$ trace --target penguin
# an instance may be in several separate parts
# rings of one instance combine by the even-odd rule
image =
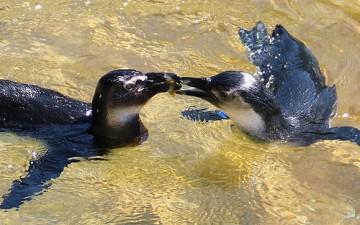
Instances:
[[[170,73],[143,73],[132,69],[111,71],[99,79],[91,105],[90,104],[68,97],[56,91],[29,84],[25,84],[7,80],[0,80],[0,131],[14,132],[22,136],[28,136],[39,139],[46,145],[47,151],[41,155],[35,156],[30,162],[26,175],[13,182],[8,193],[4,195],[0,208],[5,209],[17,208],[24,202],[29,200],[35,195],[39,195],[52,184],[50,180],[59,177],[61,173],[70,163],[75,162],[80,158],[91,159],[104,155],[112,148],[139,144],[147,139],[148,133],[140,118],[139,113],[144,105],[155,95],[162,92],[170,92],[179,89],[181,85],[181,80],[177,75]]]
[[[265,25],[260,22],[251,30],[240,29],[239,34],[241,39],[247,50],[250,61],[258,68],[254,75],[241,71],[226,71],[210,77],[197,78],[187,77],[182,77],[183,87],[176,93],[202,98],[222,110],[243,131],[251,136],[264,141],[272,141],[277,140],[305,145],[311,144],[319,140],[347,140],[352,141],[360,145],[360,131],[353,127],[340,127],[332,128],[329,123],[336,113],[337,94],[335,86],[328,86],[321,72],[317,59],[303,43],[289,34],[283,26],[277,25],[271,35],[268,35]],[[218,119],[227,119],[222,115],[218,115]],[[191,114],[192,119],[196,117],[187,110],[187,115]],[[214,114],[211,119],[216,121]]]

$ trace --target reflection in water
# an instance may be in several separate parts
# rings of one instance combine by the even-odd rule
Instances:
[[[180,118],[180,112],[186,107],[192,105],[208,107],[206,103],[190,98],[161,95],[156,97],[144,108],[142,118],[150,133],[149,140],[140,146],[115,150],[106,156],[107,161],[82,161],[65,168],[61,177],[53,181],[51,189],[22,206],[18,211],[0,212],[0,221],[5,224],[44,224],[48,223],[85,224],[127,224],[131,223],[150,224],[217,224],[221,223],[234,224],[360,224],[359,183],[360,158],[358,147],[346,142],[323,142],[303,148],[274,143],[266,144],[254,142],[232,126],[230,121],[206,123],[196,123]],[[281,23],[295,36],[304,41],[317,57],[329,83],[336,84],[339,98],[338,115],[332,125],[345,125],[360,126],[360,104],[358,100],[360,67],[357,63],[359,56],[360,4],[354,0],[340,1],[324,0],[320,1],[252,0],[232,1],[226,0],[190,1],[61,1],[0,1],[0,73],[2,78],[37,84],[58,90],[67,95],[89,102],[99,75],[114,68],[134,68],[145,71],[170,71],[182,75],[205,76],[225,70],[240,69],[250,72],[255,71],[246,58],[245,50],[238,40],[237,31],[240,26],[250,28],[258,19],[270,25]],[[0,194],[6,193],[12,181],[22,175],[33,152],[43,151],[43,142],[6,133],[0,133]]]

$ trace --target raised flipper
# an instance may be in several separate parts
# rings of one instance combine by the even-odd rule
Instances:
[[[207,110],[207,108],[201,108],[189,107],[181,113],[183,117],[190,120],[204,122],[213,121],[226,120],[230,118],[222,111],[218,110]]]
[[[308,48],[299,40],[290,35],[286,29],[282,25],[277,25],[270,36],[263,36],[267,34],[264,23],[258,22],[254,28],[250,30],[240,29],[239,32],[240,39],[247,49],[248,57],[252,63],[258,67],[258,71],[257,73],[266,86],[270,88],[275,94],[278,88],[278,85],[282,85],[282,81],[286,81],[288,75],[287,71],[301,70],[306,72],[301,74],[307,74],[314,84],[316,89],[320,90],[325,87],[325,80],[320,71],[317,59],[314,56]]]
[[[257,23],[252,29],[246,30],[240,27],[239,33],[240,39],[242,43],[243,43],[247,50],[247,55],[251,63],[257,66],[257,70],[256,74],[258,77],[268,88],[273,89],[272,84],[271,76],[273,75],[272,70],[276,67],[281,67],[274,64],[274,59],[275,55],[280,55],[276,52],[276,48],[271,45],[271,41],[270,37],[267,32],[265,24],[261,22],[257,22]]]
[[[260,79],[269,90],[271,90],[281,107],[283,114],[287,117],[297,117],[309,122],[299,125],[306,130],[315,130],[329,127],[329,119],[336,113],[336,91],[335,87],[328,87],[322,74],[317,60],[310,50],[299,40],[294,37],[281,25],[277,25],[267,40],[264,36],[266,33],[265,25],[260,22],[252,29],[248,31],[240,28],[239,35],[241,40],[248,50],[248,56],[251,61],[258,69],[257,73]]]
[[[268,55],[267,48],[269,46],[270,42],[270,38],[268,34],[265,26],[262,22],[258,22],[251,30],[246,30],[241,28],[239,31],[239,35],[242,42],[247,49],[248,53],[248,56],[250,60],[253,64],[258,65],[264,64],[264,61],[267,60]]]

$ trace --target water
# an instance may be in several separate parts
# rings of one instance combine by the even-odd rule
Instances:
[[[243,134],[228,121],[211,123],[196,123],[180,118],[180,112],[189,105],[210,106],[201,100],[180,96],[172,97],[166,94],[161,94],[152,99],[142,111],[142,118],[150,133],[149,139],[141,146],[115,149],[105,157],[108,161],[83,161],[71,164],[53,184],[48,191],[21,206],[20,210],[0,211],[0,224],[275,224],[341,224],[360,225],[360,148],[351,143],[331,141],[321,142],[308,147],[296,147],[275,143],[269,144],[257,143]],[[0,77],[35,84],[54,89],[75,98],[90,102],[97,81],[101,75],[115,68],[135,68],[142,71],[168,71],[183,75],[199,76],[212,75],[220,71],[236,69],[253,72],[254,68],[247,60],[244,48],[238,39],[237,31],[240,26],[250,29],[256,21],[261,20],[271,27],[278,23],[283,24],[292,34],[306,43],[317,57],[329,84],[336,84],[339,98],[338,113],[333,125],[350,125],[360,127],[360,75],[360,2],[355,0],[258,0],[240,1],[220,0],[197,1],[193,0],[103,1],[88,0],[50,1],[0,1]],[[12,181],[23,175],[33,154],[47,150],[40,141],[7,133],[0,133],[0,194],[6,193]]]

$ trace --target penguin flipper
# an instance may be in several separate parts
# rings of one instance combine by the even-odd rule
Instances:
[[[261,65],[266,59],[268,57],[266,53],[266,49],[265,49],[270,43],[270,38],[268,34],[266,29],[265,24],[259,21],[256,24],[251,30],[246,30],[242,28],[240,28],[239,33],[240,39],[246,48],[248,52],[248,57],[253,64],[257,65]]]
[[[258,22],[252,30],[239,29],[240,40],[247,49],[247,55],[250,61],[255,65],[256,65],[258,70],[256,74],[258,75],[261,81],[275,93],[279,85],[285,85],[289,75],[290,76],[299,76],[299,84],[303,80],[311,79],[317,89],[321,89],[325,87],[325,80],[320,70],[318,62],[316,58],[303,42],[294,37],[281,25],[277,25],[269,36],[265,26],[262,22]]]
[[[230,118],[222,111],[218,110],[207,110],[207,108],[200,108],[190,107],[181,112],[181,113],[183,117],[189,120],[201,122],[217,121],[222,120],[226,120]]]

